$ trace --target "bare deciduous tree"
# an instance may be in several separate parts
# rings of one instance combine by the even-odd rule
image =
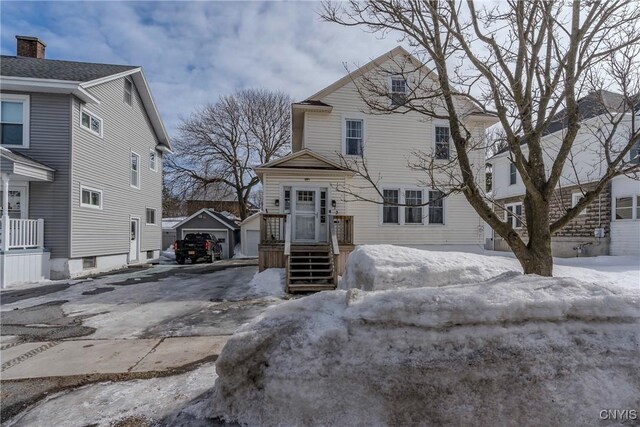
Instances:
[[[169,164],[171,179],[184,192],[195,191],[205,194],[208,186],[226,187],[232,189],[239,203],[240,218],[245,219],[248,215],[248,205],[253,189],[260,183],[252,168],[284,155],[290,150],[290,97],[284,93],[261,90],[242,90],[231,95],[222,97],[214,104],[210,104],[183,120],[174,147],[175,154],[169,158]]]
[[[473,1],[441,0],[375,0],[324,3],[322,15],[325,20],[348,26],[361,26],[374,33],[396,34],[413,48],[417,57],[435,71],[407,61],[379,71],[380,76],[354,80],[371,114],[401,114],[416,112],[429,118],[448,120],[455,153],[444,163],[434,161],[438,153],[416,152],[408,167],[426,171],[425,181],[432,186],[441,186],[446,194],[461,192],[476,211],[509,245],[527,274],[552,275],[551,235],[573,219],[602,192],[614,177],[621,175],[636,176],[639,170],[638,163],[629,160],[629,153],[635,153],[640,134],[636,121],[640,83],[640,9],[635,0],[589,1],[526,1],[510,0],[479,9]],[[525,185],[524,214],[529,237],[526,242],[509,222],[502,221],[484,191],[484,164],[479,168],[470,160],[472,151],[487,148],[487,143],[479,141],[465,125],[466,119],[477,111],[494,113],[501,128],[503,144]],[[598,175],[576,205],[552,220],[550,206],[561,177],[571,163],[572,149],[583,124],[581,102],[587,97],[599,100],[601,107],[593,136],[600,158]],[[387,75],[402,75],[407,83],[406,97],[399,102],[389,90]],[[562,123],[561,136],[553,148],[541,142],[552,125]],[[364,159],[348,165],[375,187],[376,178],[369,176]],[[611,103],[605,88],[619,93],[618,101]]]

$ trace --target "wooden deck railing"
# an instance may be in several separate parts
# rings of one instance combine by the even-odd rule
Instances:
[[[287,216],[286,214],[261,214],[260,229],[260,244],[284,244],[285,240]]]
[[[333,218],[333,226],[334,226],[338,244],[353,244],[353,216],[339,215],[334,215]]]

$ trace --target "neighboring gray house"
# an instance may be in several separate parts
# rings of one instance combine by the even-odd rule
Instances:
[[[203,208],[175,225],[176,235],[177,239],[180,240],[190,233],[208,233],[216,237],[222,244],[222,259],[233,258],[235,245],[240,243],[240,228],[238,224],[224,215],[211,209]]]
[[[44,58],[45,45],[38,38],[17,36],[17,56],[0,56],[1,145],[2,209],[2,241],[0,249],[0,279],[3,285],[34,280],[75,277],[157,259],[161,248],[162,168],[163,154],[170,151],[170,142],[140,67],[50,60]]]

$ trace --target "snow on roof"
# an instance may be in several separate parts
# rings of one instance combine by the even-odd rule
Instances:
[[[165,229],[169,229],[174,227],[174,226],[182,221],[188,217],[185,216],[181,216],[183,217],[177,217],[163,218],[162,221],[162,228]]]

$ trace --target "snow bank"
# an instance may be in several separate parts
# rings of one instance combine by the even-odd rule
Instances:
[[[325,292],[280,304],[237,331],[224,348],[216,364],[217,375],[213,403],[213,414],[244,425],[457,425],[495,426],[496,420],[508,420],[509,425],[559,425],[596,425],[600,409],[637,408],[640,404],[640,292],[614,286],[610,288],[566,278],[545,278],[508,273],[483,284],[368,292],[357,290]]]
[[[461,252],[442,252],[422,250],[390,245],[364,245],[358,247],[349,255],[344,276],[340,284],[340,289],[347,289],[356,288],[371,291],[398,288],[411,288],[429,286],[443,286],[453,284],[473,283],[486,280],[508,271],[522,271],[511,258],[493,257]]]
[[[454,284],[475,283],[493,278],[505,272],[522,272],[520,264],[510,253],[498,252],[488,252],[492,255],[485,255],[457,252],[445,252],[422,250],[390,245],[366,245],[358,247],[349,255],[343,279],[338,288],[343,289],[383,290],[388,289],[444,286]],[[640,260],[636,257],[623,257],[604,256],[589,258],[554,258],[554,276],[575,278],[588,282],[619,285],[640,290]]]
[[[256,273],[249,284],[249,289],[247,297],[255,297],[270,296],[281,297],[286,295],[285,290],[285,269],[279,268],[271,268],[258,273]]]

